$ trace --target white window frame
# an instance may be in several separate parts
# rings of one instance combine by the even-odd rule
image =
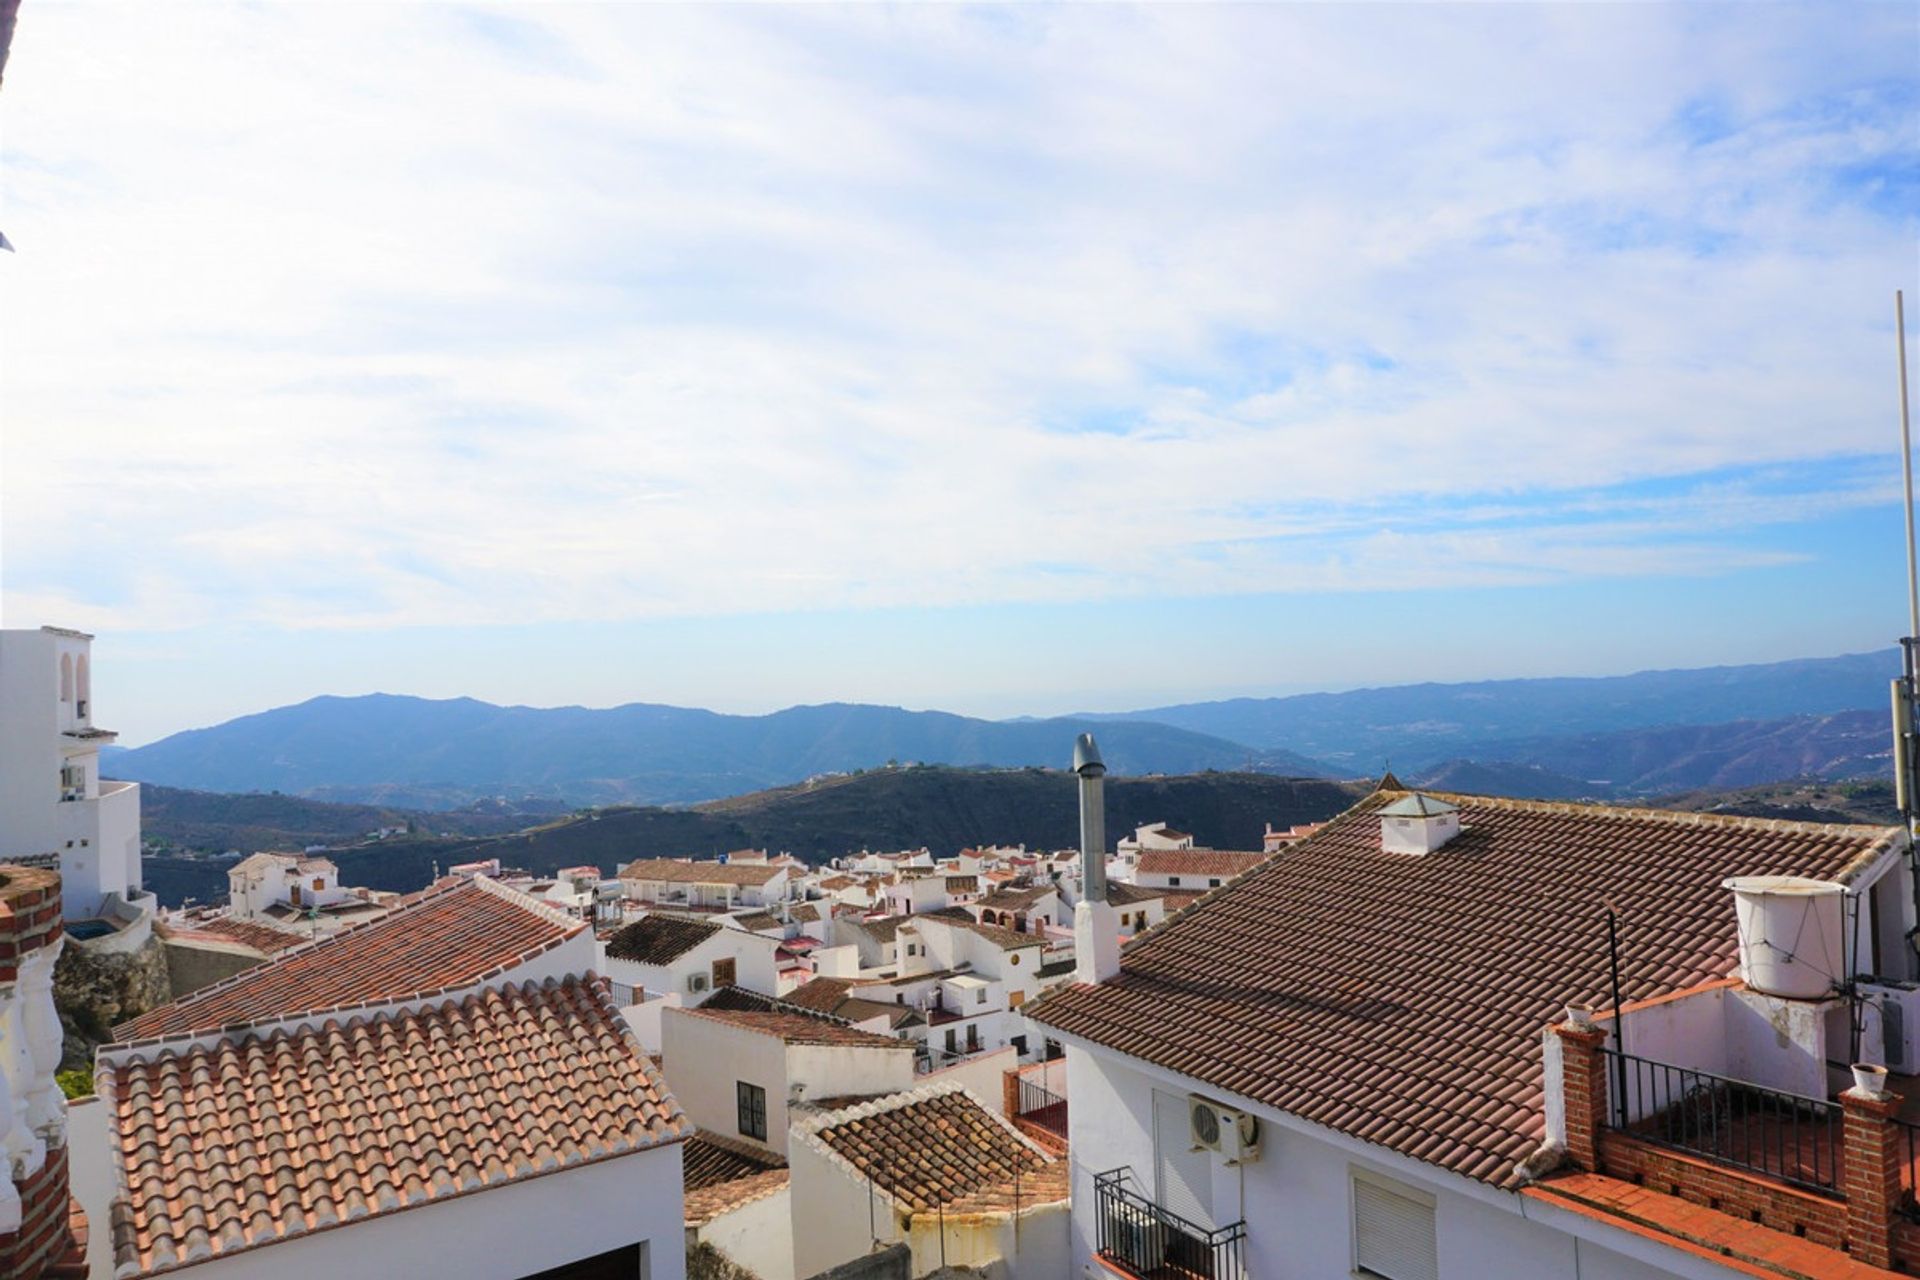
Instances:
[[[1348,1192],[1349,1208],[1349,1241],[1351,1274],[1361,1280],[1427,1280],[1418,1274],[1394,1275],[1365,1267],[1360,1256],[1360,1200],[1359,1187],[1364,1184],[1379,1192],[1408,1201],[1427,1209],[1433,1229],[1433,1278],[1439,1275],[1437,1199],[1432,1193],[1360,1166],[1349,1166]]]

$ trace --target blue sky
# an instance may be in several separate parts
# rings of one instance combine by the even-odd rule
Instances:
[[[1750,6],[108,6],[41,3],[23,14],[5,89],[0,336],[0,604],[7,625],[76,624],[100,633],[100,705],[130,742],[325,692],[392,691],[534,703],[662,701],[748,711],[836,698],[1016,715],[1378,683],[1703,665],[1879,648],[1903,629],[1891,290],[1916,286],[1920,8]]]

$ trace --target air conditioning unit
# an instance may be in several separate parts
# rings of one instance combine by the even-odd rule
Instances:
[[[1238,1163],[1257,1159],[1259,1152],[1259,1122],[1254,1116],[1194,1095],[1189,1100],[1190,1136],[1195,1147],[1208,1149],[1218,1154],[1228,1163]]]
[[[1155,1219],[1125,1208],[1109,1209],[1106,1238],[1108,1250],[1131,1269],[1146,1272],[1157,1271],[1165,1265],[1168,1229]]]
[[[1862,980],[1858,988],[1864,999],[1862,1011],[1862,1058],[1904,1074],[1920,1073],[1920,984],[1901,981]],[[1882,1056],[1876,1060],[1874,1053],[1876,1040],[1882,1048]]]

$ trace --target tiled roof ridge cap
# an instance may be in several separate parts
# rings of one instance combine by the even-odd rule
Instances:
[[[766,1001],[776,1007],[768,1010],[738,1010],[734,1011],[715,1009],[710,1012],[713,1017],[721,1017],[730,1012],[788,1012],[804,1015],[831,1024],[852,1028],[854,1024],[852,1020],[834,1014],[828,1011],[815,1009],[774,996],[768,996],[736,984],[716,990],[713,994],[717,995],[720,990],[731,989],[741,991]],[[682,1011],[689,1012],[700,1012],[704,1009],[704,1005]]]
[[[801,1016],[836,1028],[870,1036],[876,1041],[888,1041],[886,1045],[875,1043],[858,1047],[913,1049],[912,1041],[875,1032],[861,1032],[850,1019],[784,1002],[772,997],[763,997],[782,1007],[763,1010],[724,1010],[701,1007],[676,1009],[675,1012],[693,1015],[734,1026],[752,1033],[784,1040],[783,1033],[770,1027],[762,1027],[739,1019],[766,1016]]]
[[[1537,800],[1450,792],[1421,788],[1408,788],[1398,791],[1375,791],[1353,808],[1372,807],[1371,802],[1418,794],[1460,805],[1541,813],[1658,822],[1675,826],[1721,826],[1780,833],[1862,839],[1872,832],[1877,843],[1899,835],[1899,826],[1864,823],[1820,823],[1801,820],[1696,811],[1675,810],[1563,800]]]
[[[528,912],[555,924],[568,927],[570,936],[586,928],[586,922],[572,916],[552,905],[523,892],[498,883],[486,875],[475,875],[471,881],[483,891]]]

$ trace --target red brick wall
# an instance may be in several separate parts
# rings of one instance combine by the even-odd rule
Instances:
[[[1842,1199],[1817,1195],[1771,1182],[1614,1132],[1603,1131],[1599,1138],[1601,1172],[1742,1219],[1794,1234],[1835,1249],[1845,1248],[1848,1241],[1848,1206]]]
[[[1894,1269],[1910,1274],[1920,1274],[1920,1224],[1901,1217],[1895,1220],[1892,1230],[1892,1249]]]
[[[67,1152],[63,1145],[50,1149],[41,1168],[17,1186],[22,1202],[22,1222],[18,1231],[0,1236],[0,1275],[13,1280],[39,1280],[51,1265],[67,1253],[71,1243],[69,1182]],[[46,869],[0,865],[0,982],[16,982],[20,958],[52,944],[61,937],[61,898],[58,872]]]
[[[70,1207],[67,1150],[63,1147],[49,1151],[41,1169],[17,1186],[22,1199],[22,1225],[18,1232],[0,1236],[0,1275],[15,1280],[39,1280],[49,1266],[67,1253],[70,1242]]]
[[[18,977],[17,966],[20,957],[51,944],[61,936],[61,904],[59,875],[53,870],[0,865],[0,982],[14,982]]]

